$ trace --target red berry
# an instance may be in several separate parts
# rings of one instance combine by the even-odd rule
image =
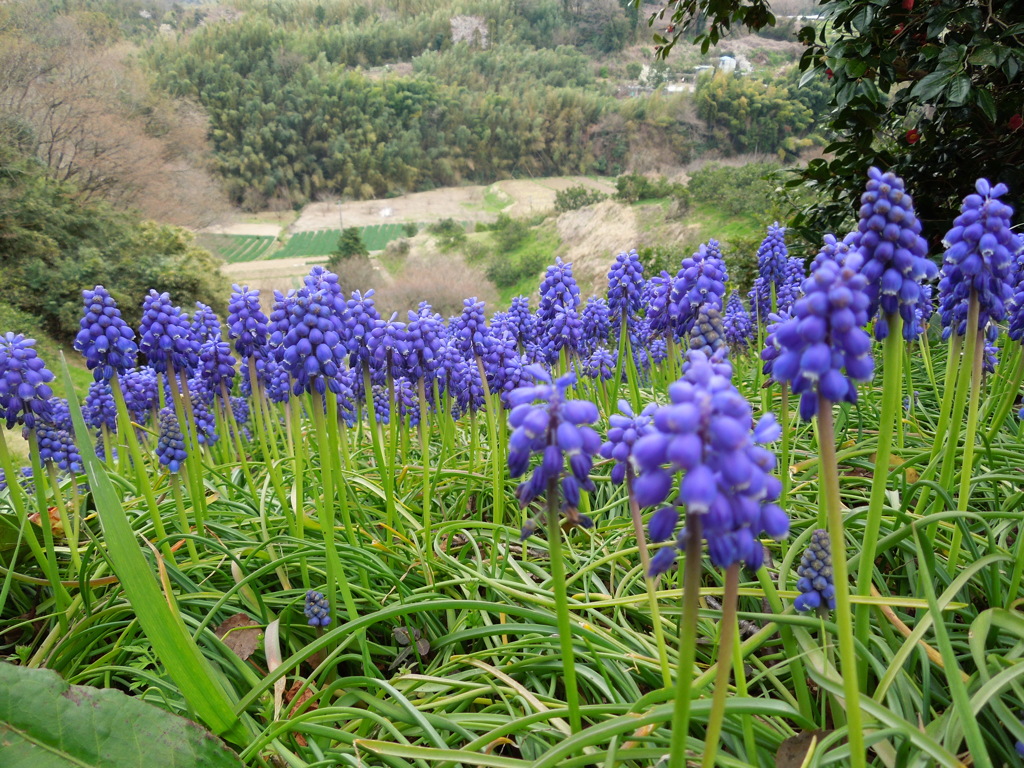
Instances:
[[[827,79],[831,80],[832,79],[834,75],[833,71],[829,68],[827,68],[825,72]]]
[[[905,137],[908,144],[914,144],[918,142],[921,137],[920,132],[916,129],[909,129],[906,133]]]
[[[1011,117],[1008,122],[1008,126],[1011,131],[1015,131],[1021,128],[1024,123],[1024,117],[1019,113],[1012,116]]]

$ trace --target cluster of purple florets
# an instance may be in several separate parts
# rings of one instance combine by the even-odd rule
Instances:
[[[943,326],[943,337],[966,334],[969,302],[972,295],[977,298],[979,309],[978,331],[983,331],[992,323],[1000,323],[1005,317],[1014,296],[1015,261],[1023,245],[1011,228],[1013,209],[999,199],[1009,191],[1004,184],[991,185],[985,178],[976,182],[976,193],[965,197],[959,215],[942,242],[946,248],[939,287],[939,311]],[[1011,324],[1019,339],[1019,322]]]
[[[52,408],[50,400],[53,394],[50,384],[54,378],[35,349],[35,340],[25,338],[22,334],[7,332],[0,340],[0,420],[5,421],[8,430],[21,423],[31,430],[40,419],[46,421]]]
[[[156,372],[165,373],[170,365],[175,372],[190,372],[197,366],[199,345],[193,334],[188,320],[181,312],[180,308],[173,306],[168,293],[158,294],[155,290],[151,290],[145,300],[143,306],[143,314],[140,326],[140,340],[139,349]]]
[[[644,286],[643,267],[636,249],[627,252],[620,252],[613,263],[608,275],[608,294],[607,303],[613,329],[618,330],[624,317],[629,327],[642,307],[642,294]]]
[[[937,268],[927,256],[927,243],[920,234],[922,227],[915,213],[911,197],[905,190],[903,181],[893,173],[871,168],[865,192],[862,196],[857,229],[846,241],[860,253],[869,303],[867,316],[875,318],[875,338],[882,341],[888,334],[889,318],[899,313],[903,320],[904,338],[913,339],[918,328],[914,313],[923,299],[921,285],[937,276]]]
[[[317,627],[325,627],[330,624],[331,620],[329,609],[329,604],[324,594],[318,591],[310,590],[305,594],[304,605],[304,613],[310,626]]]
[[[156,451],[159,462],[171,472],[175,473],[179,472],[187,457],[184,439],[177,417],[172,408],[163,408],[159,414],[159,434]]]
[[[123,319],[115,301],[103,286],[97,286],[92,290],[84,290],[85,311],[80,322],[80,330],[75,339],[74,348],[84,356],[88,367],[93,373],[96,380],[109,381],[116,375],[122,374],[135,365],[138,352],[134,331]]]
[[[652,403],[647,405],[639,415],[635,414],[627,400],[618,400],[619,414],[609,414],[609,428],[606,442],[601,446],[600,454],[603,458],[615,460],[609,479],[615,484],[621,484],[627,477],[631,469],[632,453],[636,441],[653,429],[653,414],[658,405]]]
[[[529,478],[518,486],[517,496],[524,508],[553,487],[561,491],[562,509],[575,509],[579,504],[581,490],[593,491],[594,485],[589,476],[593,461],[601,446],[601,439],[589,425],[598,420],[598,408],[591,401],[568,399],[567,391],[575,382],[575,375],[568,374],[553,381],[547,371],[538,366],[530,366],[526,372],[538,383],[521,387],[511,392],[508,399],[512,409],[509,416],[509,424],[513,429],[509,442],[508,464],[512,478],[522,477],[529,469],[532,456],[539,455],[541,460],[534,468]],[[589,525],[589,519],[579,516],[580,524]]]
[[[757,252],[758,266],[758,275],[749,296],[752,310],[763,324],[773,310],[773,294],[774,292],[776,305],[774,309],[778,309],[778,296],[780,288],[786,280],[789,261],[788,251],[785,241],[785,228],[775,222],[769,229]]]
[[[796,587],[801,593],[794,602],[794,608],[799,611],[817,610],[826,611],[835,609],[835,587],[829,536],[825,529],[817,529],[812,532],[810,542],[803,554],[797,572],[799,579]]]
[[[873,372],[871,341],[864,329],[867,323],[869,303],[860,255],[850,253],[842,266],[831,259],[821,259],[803,285],[803,296],[794,303],[792,317],[772,329],[772,343],[779,351],[771,360],[771,375],[777,381],[789,383],[794,393],[800,396],[800,415],[806,420],[818,413],[818,396],[833,402],[857,402],[856,382],[869,380]]]
[[[699,517],[712,562],[722,568],[741,561],[755,571],[763,563],[762,533],[778,539],[788,534],[789,520],[777,503],[782,483],[772,473],[776,457],[762,445],[778,438],[780,429],[773,416],[765,416],[754,426],[751,406],[731,382],[731,367],[720,354],[710,359],[703,354],[691,353],[684,376],[669,387],[670,403],[653,411],[653,429],[635,442],[632,454],[640,471],[633,488],[640,506],[658,506],[671,498],[672,503],[657,510],[648,522],[652,542],[671,540],[680,517],[679,508]],[[668,570],[676,559],[676,549],[685,550],[688,535],[685,526],[676,538],[675,546],[660,548],[650,563],[650,575],[655,576]],[[682,479],[676,490],[674,476],[682,472]]]

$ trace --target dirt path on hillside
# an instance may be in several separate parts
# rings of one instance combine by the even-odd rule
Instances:
[[[311,203],[305,207],[295,222],[286,229],[289,233],[406,222],[425,224],[448,218],[464,222],[494,221],[499,211],[515,217],[525,218],[535,214],[553,210],[556,192],[578,184],[609,194],[615,191],[614,181],[577,176],[534,179],[504,180],[488,186],[452,187],[382,199],[360,201]],[[205,233],[220,234],[277,236],[282,231],[276,224],[246,222],[235,220],[205,229]]]

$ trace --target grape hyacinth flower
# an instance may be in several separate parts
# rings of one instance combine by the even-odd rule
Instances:
[[[54,380],[54,375],[47,368],[34,347],[36,341],[8,331],[0,340],[0,419],[4,420],[9,430],[19,423],[30,429],[34,428],[38,420],[48,420],[52,407],[50,401],[53,394],[49,383]]]
[[[373,300],[374,291],[372,289],[363,294],[358,291],[353,291],[350,298],[346,303],[346,307],[343,316],[344,335],[350,357],[349,366],[354,369],[362,371],[365,365],[370,365],[370,354],[367,344],[367,338],[375,326],[382,322]]]
[[[529,307],[529,299],[525,296],[517,296],[512,299],[508,313],[508,320],[512,329],[517,342],[521,347],[525,347],[527,342],[531,339],[534,333],[535,318]]]
[[[794,393],[800,395],[800,415],[808,421],[818,412],[818,395],[832,402],[857,402],[856,382],[870,380],[874,371],[870,339],[864,329],[868,319],[869,299],[860,255],[851,253],[842,266],[833,261],[823,259],[803,286],[804,295],[794,305],[792,318],[775,330],[774,339],[781,351],[773,362],[772,375],[775,380],[789,382]]]
[[[683,377],[669,387],[670,403],[653,411],[653,430],[636,441],[632,451],[640,472],[633,485],[640,506],[657,506],[672,494],[674,473],[685,472],[673,505],[660,508],[650,519],[649,530],[653,542],[669,540],[680,517],[676,505],[685,507],[687,513],[698,516],[713,565],[724,568],[742,562],[755,571],[763,563],[763,548],[758,538],[763,532],[776,540],[786,537],[790,525],[786,513],[776,504],[782,483],[771,474],[776,462],[774,454],[762,446],[777,439],[781,430],[771,413],[754,425],[751,406],[731,382],[731,366],[720,355],[710,359],[701,353],[690,353]],[[649,574],[653,577],[667,571],[676,560],[676,548],[685,551],[688,533],[684,525],[674,547],[663,547],[652,557]]]
[[[943,338],[948,339],[951,334],[964,335],[967,331],[968,304],[972,293],[977,296],[979,305],[978,332],[984,331],[991,323],[1000,323],[1007,315],[1007,306],[1014,297],[1013,273],[1017,254],[1021,244],[1011,228],[1013,209],[998,199],[1009,191],[1004,184],[991,185],[986,179],[979,179],[975,184],[976,193],[965,197],[959,214],[943,241],[946,250],[939,287]]]
[[[72,419],[68,402],[66,398],[59,398],[55,397],[50,399],[51,405],[51,411],[48,419],[48,423],[57,429],[66,431],[70,433],[73,431]]]
[[[635,249],[628,252],[619,252],[608,274],[608,297],[607,301],[612,330],[619,330],[623,318],[627,318],[627,326],[630,326],[642,307],[642,295],[645,281],[643,275],[643,266]]]
[[[788,250],[785,244],[785,229],[776,222],[768,228],[768,233],[757,250],[758,268],[758,275],[749,296],[752,309],[759,323],[765,323],[772,310],[772,288],[774,287],[776,296],[785,279],[788,262]]]
[[[138,352],[134,331],[123,319],[115,301],[103,286],[98,285],[92,290],[84,290],[82,294],[85,304],[85,311],[80,323],[80,329],[74,341],[74,348],[85,357],[88,368],[93,371],[95,380],[110,381],[114,375],[122,374],[135,363]]]
[[[581,318],[582,330],[581,349],[588,351],[592,350],[607,343],[612,327],[618,328],[618,323],[613,323],[608,303],[603,297],[590,296],[584,307]]]
[[[268,319],[261,309],[258,290],[235,284],[228,306],[228,315],[227,320],[229,337],[235,340],[235,349],[242,358],[246,359],[254,355],[261,356],[266,348],[268,339]]]
[[[140,424],[145,423],[151,411],[155,409],[158,402],[157,375],[150,366],[129,369],[120,379],[127,407],[133,421]]]
[[[221,329],[219,319],[209,305],[196,301],[196,310],[192,315],[191,329],[193,337],[199,345],[212,341],[221,341]]]
[[[780,381],[774,375],[774,365],[781,352],[781,348],[777,341],[778,330],[790,319],[790,314],[786,312],[769,314],[766,329],[765,346],[761,353],[761,358],[763,362],[762,373],[775,381]]]
[[[480,358],[485,354],[487,341],[489,337],[489,330],[486,322],[485,303],[473,297],[463,300],[463,310],[461,314],[450,327],[457,341],[458,347],[467,361],[473,358]]]
[[[794,600],[794,608],[799,611],[815,610],[825,612],[835,609],[835,588],[830,543],[828,533],[825,529],[818,529],[812,532],[811,540],[801,558],[797,571],[799,578],[797,587],[801,594]]]
[[[540,301],[536,319],[537,334],[542,337],[548,363],[557,360],[560,350],[575,351],[579,349],[582,333],[582,325],[579,317],[580,293],[579,288],[572,274],[572,265],[562,262],[561,258],[556,258],[556,263],[548,267],[540,286]]]
[[[317,627],[325,627],[330,624],[331,620],[328,601],[323,593],[314,590],[310,590],[305,594],[304,607],[304,613],[310,626]]]
[[[689,349],[694,352],[699,351],[709,358],[720,349],[726,349],[725,329],[724,324],[718,309],[712,305],[705,305],[700,308],[695,321],[691,327],[689,335]]]
[[[777,299],[778,311],[787,311],[795,301],[799,297],[802,283],[805,277],[803,259],[790,257],[787,261],[783,279],[778,288]]]
[[[322,396],[328,389],[337,392],[336,376],[343,362],[342,330],[340,320],[333,311],[324,291],[309,293],[301,292],[283,298],[280,307],[274,311],[275,326],[270,343],[281,348],[280,363],[290,376],[293,383],[292,391],[296,395],[315,391]]]
[[[582,365],[582,372],[589,378],[604,381],[609,381],[615,376],[617,353],[603,346],[599,346],[584,361]]]
[[[190,375],[198,363],[198,344],[193,337],[189,323],[179,308],[172,305],[168,293],[157,294],[155,290],[151,290],[144,301],[142,320],[140,326],[140,340],[139,348],[153,369],[160,374],[166,372],[169,364],[176,371],[183,371]]]
[[[367,337],[366,342],[373,361],[374,369],[384,374],[385,380],[388,375],[394,378],[403,377],[406,372],[406,361],[409,350],[406,329],[406,324],[396,321],[396,314],[387,321],[376,324]]]
[[[707,244],[702,244],[692,256],[683,259],[681,268],[673,284],[670,301],[676,308],[677,313],[675,329],[676,337],[682,339],[687,337],[702,307],[708,306],[722,310],[728,275],[716,241],[712,240]]]
[[[234,358],[231,354],[229,344],[219,339],[212,339],[202,344],[199,351],[200,367],[200,374],[211,392],[215,394],[220,393],[222,385],[230,392],[236,374]]]
[[[83,468],[82,461],[71,435],[68,431],[40,422],[35,427],[36,438],[38,443],[40,460],[44,465],[49,462],[55,465],[61,471],[76,473],[80,473]],[[24,428],[24,432],[27,440],[28,428]]]
[[[653,415],[658,406],[654,403],[648,404],[640,414],[636,415],[627,400],[618,400],[619,413],[609,415],[609,428],[606,442],[600,447],[600,455],[615,462],[610,475],[611,483],[618,485],[626,480],[628,466],[632,459],[632,453],[635,442],[653,429]]]
[[[110,384],[104,380],[95,380],[90,386],[84,402],[83,415],[88,426],[98,430],[104,428],[113,433],[117,431],[117,416],[116,405]]]
[[[529,479],[520,484],[515,493],[524,508],[540,495],[560,486],[562,507],[572,523],[588,527],[593,523],[585,516],[576,514],[581,490],[593,491],[594,485],[589,476],[593,461],[601,446],[600,438],[589,425],[599,418],[597,407],[589,401],[566,399],[566,390],[576,382],[575,374],[567,374],[553,381],[548,373],[539,366],[530,366],[526,371],[538,383],[516,389],[508,396],[512,408],[508,424],[514,429],[509,440],[509,470],[513,478],[521,477],[529,470],[531,455],[540,454],[543,460],[535,467]],[[533,530],[528,526],[523,532],[525,538]]]
[[[911,196],[906,193],[903,181],[894,174],[871,167],[868,173],[869,178],[862,198],[857,229],[847,241],[859,251],[863,261],[861,269],[867,282],[866,290],[869,301],[868,318],[875,317],[875,338],[880,341],[888,336],[888,317],[897,313],[903,318],[903,334],[905,339],[912,340],[915,332],[914,313],[921,296],[920,285],[936,276],[937,268],[927,257],[927,243],[920,234],[922,226],[915,213]]]
[[[186,459],[187,455],[183,436],[176,416],[173,409],[165,407],[159,412],[159,435],[156,452],[160,464],[168,468],[170,472],[175,473],[179,472]]]
[[[733,290],[726,305],[726,312],[723,320],[725,336],[725,340],[734,347],[745,349],[751,343],[754,333],[754,325],[750,315],[747,311],[738,292]]]

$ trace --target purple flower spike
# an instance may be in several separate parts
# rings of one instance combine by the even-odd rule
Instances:
[[[281,297],[272,317],[274,327],[270,343],[280,350],[280,365],[289,375],[293,383],[292,390],[295,395],[315,391],[323,395],[328,389],[338,392],[337,374],[343,364],[345,349],[342,343],[343,327],[333,308],[333,301],[327,291],[318,290],[311,293],[305,288],[286,297]]]
[[[607,434],[607,441],[601,446],[600,455],[607,459],[613,459],[615,463],[611,472],[611,481],[615,484],[620,484],[626,479],[627,467],[632,460],[632,452],[636,441],[653,430],[652,416],[657,406],[653,403],[646,406],[640,415],[635,415],[627,401],[621,399],[618,404],[620,413],[609,416],[610,427]]]
[[[702,308],[706,306],[722,310],[728,277],[717,241],[712,240],[706,244],[702,244],[696,253],[682,260],[681,269],[673,283],[670,304],[675,314],[675,337],[682,340],[688,336]]]
[[[573,524],[590,527],[592,521],[576,512],[581,490],[593,491],[595,487],[589,476],[593,461],[601,446],[600,438],[589,425],[599,418],[597,407],[589,401],[566,399],[566,390],[575,383],[575,376],[571,373],[552,382],[546,372],[531,365],[527,370],[540,384],[517,388],[509,395],[509,403],[512,407],[508,424],[514,429],[509,441],[509,468],[513,477],[523,476],[529,468],[531,455],[540,455],[542,459],[528,479],[519,485],[516,494],[524,508],[540,495],[548,492],[550,483],[559,484],[562,492],[562,509]],[[524,538],[534,531],[537,525],[533,524],[523,529]]]
[[[606,344],[613,325],[608,302],[600,297],[590,296],[585,304],[581,319],[582,329],[581,349],[591,351]],[[619,327],[616,322],[613,327]]]
[[[609,272],[608,305],[612,328],[618,330],[623,317],[627,318],[627,323],[630,327],[633,321],[642,307],[642,294],[644,286],[643,267],[637,252],[635,248],[627,253],[619,252]]]
[[[467,360],[477,357],[481,357],[485,354],[489,330],[486,322],[485,303],[475,298],[465,298],[463,311],[455,323],[453,329],[458,340],[459,349]]]
[[[755,331],[753,321],[746,309],[742,299],[737,291],[733,291],[729,298],[724,319],[725,340],[735,348],[746,349],[753,340]]]
[[[235,349],[243,359],[254,355],[261,356],[267,345],[268,329],[268,319],[261,309],[259,297],[259,291],[235,284],[228,306],[228,330],[230,338],[235,339]]]
[[[580,294],[579,288],[572,274],[572,265],[564,263],[557,257],[556,263],[548,268],[540,286],[540,302],[536,319],[537,335],[541,336],[546,360],[553,363],[558,359],[559,353],[563,347],[574,352],[579,350],[582,337],[582,324],[579,316]]]
[[[192,372],[198,364],[198,344],[192,334],[189,322],[182,314],[180,308],[172,306],[168,293],[158,294],[151,289],[144,302],[140,333],[141,340],[139,346],[140,351],[144,354],[151,367],[158,373],[165,373],[169,362],[178,371]]]
[[[158,402],[157,375],[152,368],[146,366],[128,370],[120,380],[121,385],[129,412],[133,421],[141,424],[146,422],[151,411],[155,409]]]
[[[34,428],[38,420],[48,420],[52,407],[50,401],[53,393],[49,384],[54,378],[34,348],[35,340],[25,338],[22,334],[7,332],[0,340],[0,418],[6,421],[7,428],[11,429],[18,423],[30,429]]]
[[[967,331],[967,319],[969,300],[972,293],[977,294],[979,305],[979,332],[985,331],[989,324],[1001,322],[1007,316],[1007,308],[1014,296],[1013,276],[1016,257],[1021,248],[1020,240],[1011,229],[1012,208],[998,199],[1009,191],[1003,183],[992,187],[986,179],[978,179],[975,193],[965,198],[959,215],[943,240],[946,250],[939,287],[940,316],[943,324],[943,338],[948,339],[951,334],[964,335]],[[1011,329],[1019,340],[1019,322],[1015,322],[1011,320]]]
[[[199,354],[201,375],[209,388],[213,392],[219,394],[222,383],[230,390],[236,374],[234,357],[230,354],[230,345],[218,338],[207,341],[200,348]]]
[[[749,296],[752,308],[759,322],[765,323],[772,310],[772,288],[774,287],[777,299],[780,288],[785,281],[788,264],[788,250],[785,244],[785,228],[775,222],[769,229],[757,252],[758,266],[758,275]]]
[[[617,352],[602,346],[596,348],[583,362],[581,366],[583,374],[589,378],[597,380],[608,381],[614,377],[617,363]]]
[[[674,473],[684,472],[674,506],[684,506],[689,514],[699,514],[712,563],[722,568],[741,561],[755,571],[763,563],[763,548],[757,537],[763,534],[782,539],[788,532],[788,518],[776,503],[782,485],[771,473],[775,465],[775,455],[759,443],[775,435],[774,418],[754,425],[750,405],[731,382],[731,369],[727,361],[717,356],[711,359],[700,353],[690,353],[684,377],[669,387],[670,403],[653,411],[653,429],[636,441],[632,455],[641,472],[633,485],[639,502],[646,507],[663,503],[672,493]],[[650,531],[654,540],[668,540],[679,516],[662,508],[652,517]],[[674,552],[667,546],[653,555],[648,575],[655,576],[665,572],[676,560]],[[686,536],[680,533],[674,547],[685,550]]]
[[[331,620],[329,612],[329,604],[323,593],[311,590],[306,593],[304,604],[304,613],[310,626],[319,627],[324,627],[330,624]]]
[[[915,320],[915,311],[921,298],[920,285],[936,276],[937,268],[927,257],[927,243],[921,235],[921,224],[915,213],[911,196],[905,192],[903,181],[894,174],[872,167],[869,171],[869,179],[862,197],[857,230],[845,241],[858,250],[863,260],[862,272],[867,282],[866,290],[869,300],[868,317],[876,317],[875,338],[881,340],[888,336],[887,315],[899,313],[904,320],[904,338],[912,339],[918,326]]]
[[[724,324],[718,309],[712,305],[706,305],[701,307],[689,334],[689,350],[701,352],[709,358],[720,349],[726,349],[726,340]]]
[[[135,364],[138,352],[134,331],[122,318],[116,303],[103,286],[97,286],[92,290],[83,291],[85,311],[80,323],[81,329],[75,339],[74,348],[83,355],[96,380],[109,381],[115,375],[122,374]]]
[[[533,337],[534,331],[535,318],[530,309],[528,297],[522,296],[513,297],[508,313],[508,320],[515,339],[520,346],[525,347],[528,341]]]
[[[191,329],[194,339],[201,345],[211,340],[219,341],[221,337],[221,328],[219,319],[209,306],[201,302],[196,302],[196,309],[192,317]]]
[[[797,572],[799,578],[797,586],[801,594],[794,600],[794,608],[799,611],[817,610],[823,614],[835,609],[835,587],[829,538],[826,530],[820,529],[813,531],[809,545],[803,554]]]
[[[160,411],[159,418],[159,437],[156,451],[160,464],[168,468],[170,472],[175,473],[179,472],[187,456],[184,441],[176,415],[172,408],[165,408]]]
[[[772,340],[779,353],[771,361],[771,376],[777,381],[790,383],[794,394],[800,395],[800,415],[807,421],[817,413],[819,395],[833,402],[845,401],[855,403],[857,398],[856,382],[869,380],[872,375],[871,341],[864,328],[868,319],[869,300],[859,254],[850,253],[842,266],[829,259],[822,259],[803,285],[804,295],[793,306],[793,316],[773,329]]]
[[[83,415],[88,426],[98,430],[105,426],[110,432],[117,432],[117,411],[110,384],[102,379],[91,384],[83,406]]]

